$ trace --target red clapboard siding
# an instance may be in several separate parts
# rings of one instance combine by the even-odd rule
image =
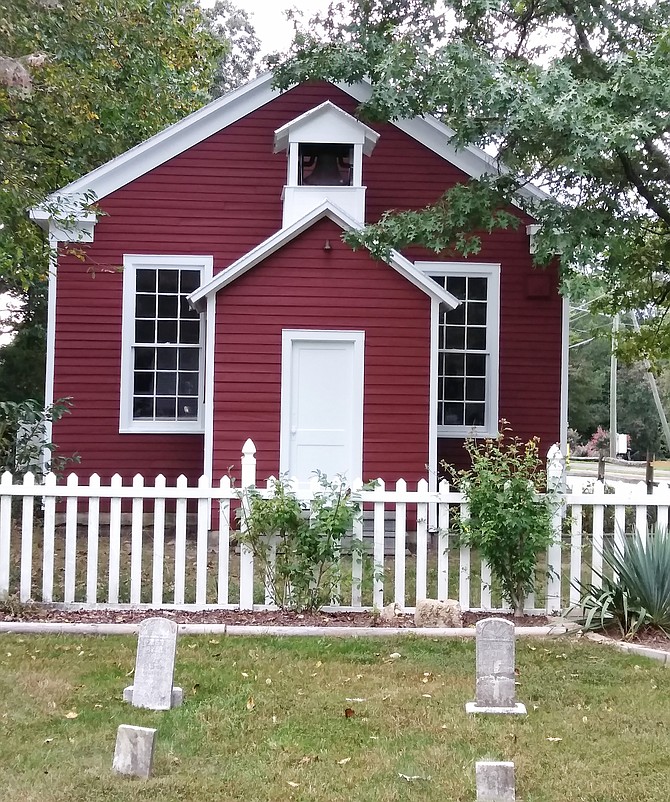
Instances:
[[[314,328],[361,330],[365,332],[364,430],[363,469],[365,479],[382,476],[389,482],[404,477],[413,482],[425,476],[428,459],[430,299],[385,263],[372,260],[366,251],[353,252],[337,239],[341,230],[330,220],[322,220],[217,294],[214,412],[214,477],[218,477],[236,463],[240,442],[250,436],[256,443],[259,479],[279,474],[279,456],[281,348],[282,329]],[[354,277],[363,278],[379,289],[378,295],[351,289]],[[291,285],[294,289],[292,297],[283,299],[280,308],[273,303],[273,291]],[[228,380],[231,372],[238,373],[243,362],[243,383]],[[395,328],[398,321],[403,322],[403,336],[398,337]],[[329,238],[333,249],[324,253],[323,244]]]
[[[73,396],[74,411],[54,427],[54,440],[65,453],[79,452],[82,475],[95,471],[107,476],[116,471],[128,479],[135,473],[198,476],[203,468],[203,437],[192,435],[119,435],[118,422],[122,277],[119,270],[125,253],[213,255],[215,272],[223,269],[281,227],[282,209],[281,193],[286,174],[286,154],[273,154],[273,130],[327,99],[353,114],[356,101],[332,85],[316,83],[299,86],[103,199],[100,205],[105,214],[96,225],[94,243],[86,248],[87,262],[65,254],[59,259],[54,397]],[[547,446],[558,438],[560,358],[560,301],[557,297],[527,298],[527,280],[531,267],[524,217],[518,230],[499,232],[483,238],[482,250],[475,260],[502,262],[500,410],[524,436],[539,434]],[[381,136],[372,156],[364,158],[363,175],[367,190],[367,218],[372,221],[388,208],[419,208],[439,198],[446,187],[467,179],[466,175],[391,125],[373,124]],[[311,257],[295,254],[303,263],[276,282],[271,295],[260,285],[255,296],[241,292],[239,317],[254,315],[259,303],[273,303],[289,317],[294,292],[315,296],[322,276],[310,269]],[[373,298],[386,309],[400,306],[408,290],[400,276],[387,287],[372,270],[351,270],[346,279],[350,296]],[[367,361],[366,368],[379,381],[403,365],[397,344],[412,336],[414,321],[394,312],[387,322],[386,338],[380,347],[378,363]],[[353,328],[361,312],[343,304],[344,288],[340,283],[327,308],[301,308],[303,327]],[[400,475],[403,464],[413,465],[422,443],[411,446],[406,464],[403,440],[387,457],[383,478]],[[217,379],[242,391],[250,369],[240,348],[236,364],[231,350],[228,376]],[[273,368],[280,358],[280,347],[267,342],[267,364],[253,366],[258,375],[265,373],[275,398],[279,385]],[[239,433],[240,440],[220,465],[238,465],[241,445],[250,432]],[[462,441],[441,441],[442,454],[462,452]],[[231,344],[244,345],[246,331],[227,331]],[[265,424],[268,437],[278,437],[278,421]],[[254,414],[232,399],[242,408],[239,420],[250,422]],[[408,250],[410,258],[431,258],[424,250]],[[366,395],[366,402],[385,409],[383,395],[373,402]],[[366,355],[375,353],[374,337],[366,345]],[[264,402],[266,410],[278,409],[278,401]],[[267,273],[269,261],[258,269]]]

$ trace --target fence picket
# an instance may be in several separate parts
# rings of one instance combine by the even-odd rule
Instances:
[[[132,502],[131,535],[131,567],[130,604],[139,604],[141,600],[142,560],[143,536],[143,524],[144,504],[140,492],[138,496],[133,498]],[[138,474],[133,477],[133,489],[141,491],[144,485],[144,479],[142,475]]]
[[[98,496],[93,495],[89,496],[88,511],[87,534],[87,559],[86,600],[87,604],[95,604],[97,600],[99,545],[99,516],[100,500]],[[96,488],[100,486],[100,478],[99,474],[92,474],[89,480],[90,491],[94,493]],[[45,528],[46,526],[46,515],[45,517]]]
[[[252,550],[242,542],[240,549],[240,588],[239,605],[241,610],[253,610],[254,563]],[[252,440],[248,439],[245,443],[242,450],[241,469],[242,505],[245,514],[249,512],[249,506],[248,489],[256,486],[256,461],[255,457],[256,449]]]
[[[570,605],[574,605],[578,604],[581,596],[580,587],[580,583],[582,579],[582,525],[583,521],[582,512],[582,505],[573,505],[572,510],[570,550]]]
[[[384,605],[384,541],[385,519],[385,503],[382,501],[374,503],[373,512],[373,607],[380,611]],[[376,483],[376,490],[383,492],[386,488],[383,480],[379,479]]]
[[[75,601],[76,579],[77,533],[78,495],[70,495],[66,501],[65,549],[64,603],[71,603]],[[79,483],[77,475],[73,473],[67,477],[67,488],[76,489]]]
[[[33,541],[34,497],[26,495],[22,500],[21,553],[20,590],[20,602],[26,602],[31,599],[32,587],[32,565]],[[34,475],[29,472],[24,477],[24,484],[29,488],[34,487]]]
[[[157,497],[154,502],[153,533],[153,555],[152,578],[152,605],[159,606],[163,604],[164,584],[165,535],[165,498]],[[155,487],[159,492],[166,487],[166,477],[160,473],[155,480]]]
[[[352,607],[358,607],[362,606],[363,553],[363,518],[364,504],[360,502],[360,512],[356,517],[352,529],[351,563],[352,579],[352,588],[351,601]],[[352,487],[354,495],[361,493],[361,483],[359,479]]]
[[[175,528],[174,577],[174,605],[183,605],[185,601],[186,562],[187,499],[183,497],[176,500]],[[177,479],[177,487],[183,490],[187,485],[187,478],[182,474]]]
[[[481,564],[480,569],[481,573],[480,590],[480,607],[485,610],[491,609],[492,605],[492,597],[491,586],[492,578],[490,565],[485,560],[481,560]]]
[[[395,506],[394,573],[394,603],[404,610],[406,598],[406,562],[405,558],[406,546],[406,504],[398,501]],[[395,485],[396,492],[403,494],[407,492],[407,485],[405,480],[399,479]]]
[[[231,505],[229,497],[220,499],[219,524],[217,603],[226,606],[229,602],[229,560],[230,538],[230,519]],[[220,488],[222,493],[229,494],[231,487],[230,476],[223,476],[220,481]]]
[[[470,549],[465,546],[461,546],[459,560],[460,564],[459,573],[459,602],[463,610],[470,608]],[[467,503],[461,503],[460,508],[460,512],[461,520],[466,520],[469,516]]]
[[[198,499],[196,545],[196,604],[205,604],[207,600],[207,558],[210,509],[210,503],[207,497]],[[210,486],[208,477],[201,476],[197,486],[203,491],[209,490]]]
[[[428,548],[428,504],[424,502],[417,504],[417,508],[416,512],[417,518],[416,524],[417,528],[416,569],[416,593],[415,597],[417,601],[427,598]],[[428,485],[427,480],[423,479],[418,482],[417,491],[419,497],[428,495]]]
[[[5,494],[7,489],[11,488],[13,481],[12,474],[6,470],[0,479],[0,600],[6,599],[10,593],[10,573],[12,517],[11,516],[12,496]]]
[[[109,534],[109,555],[108,578],[108,602],[116,605],[119,601],[120,569],[121,534],[121,496],[111,498],[110,503]],[[122,478],[118,473],[111,477],[111,489],[119,491],[122,487]]]
[[[592,563],[592,573],[591,582],[597,587],[602,587],[602,579],[604,532],[604,504],[600,503],[596,503],[595,499],[601,498],[604,499],[605,491],[604,482],[600,481],[595,481],[593,491],[594,500],[593,513],[592,548],[591,565]]]
[[[44,506],[43,529],[42,591],[42,603],[53,603],[53,593],[55,558],[55,508],[56,502],[55,491],[57,480],[56,475],[50,472],[44,478],[44,493],[43,502]],[[54,495],[46,495],[51,490]]]
[[[437,563],[437,598],[441,600],[447,600],[449,593],[449,533],[450,515],[448,502],[440,500],[438,507]],[[441,500],[449,495],[449,484],[446,480],[442,480],[439,485],[438,491]]]

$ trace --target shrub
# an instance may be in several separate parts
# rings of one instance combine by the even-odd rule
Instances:
[[[301,503],[287,481],[282,479],[275,482],[272,494],[268,498],[254,487],[241,492],[242,504],[238,512],[241,524],[240,541],[249,547],[264,573],[268,590],[274,604],[283,609],[315,611],[336,599],[340,576],[340,540],[352,527],[358,513],[358,506],[351,501],[349,490],[340,482],[329,482],[324,475],[318,474],[319,489],[314,493],[309,503]]]
[[[611,577],[596,571],[600,585],[580,582],[576,583],[581,595],[579,607],[582,615],[580,622],[585,630],[605,629],[615,623],[624,637],[632,637],[642,628],[649,626],[659,627],[670,637],[670,537],[664,529],[649,532],[646,545],[639,532],[625,540],[623,548],[612,544],[602,552],[604,564],[611,570]]]
[[[516,617],[522,616],[527,595],[535,589],[535,572],[538,555],[553,542],[552,514],[556,501],[552,493],[542,492],[546,490],[546,474],[538,452],[538,438],[533,438],[525,443],[513,436],[505,421],[501,421],[501,433],[496,437],[479,442],[469,437],[464,444],[472,463],[471,469],[458,472],[449,470],[457,486],[464,494],[468,504],[468,517],[459,519],[457,525],[461,542],[478,550],[491,569],[493,578],[499,582],[503,598],[512,606]]]

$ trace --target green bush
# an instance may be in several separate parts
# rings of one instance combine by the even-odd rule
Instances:
[[[350,531],[359,512],[358,506],[351,501],[349,491],[341,482],[329,482],[324,475],[318,473],[319,487],[308,503],[300,501],[286,480],[275,481],[273,494],[268,497],[253,487],[241,492],[242,504],[237,512],[240,519],[240,542],[249,547],[263,572],[272,602],[282,609],[315,611],[337,599],[337,590],[340,579],[340,539]]]
[[[446,466],[468,503],[468,517],[457,520],[460,543],[477,549],[491,569],[492,577],[498,581],[503,598],[510,604],[516,617],[522,616],[527,595],[535,590],[535,573],[538,556],[553,542],[552,514],[557,501],[552,493],[546,491],[546,473],[538,452],[538,438],[533,438],[525,443],[510,434],[511,430],[501,421],[501,433],[496,437],[479,442],[472,438],[466,439],[465,446],[472,464],[470,469],[457,472]]]
[[[604,564],[610,569],[611,576],[596,571],[599,580],[598,584],[577,582],[581,596],[579,607],[581,614],[580,622],[585,630],[605,629],[615,623],[624,637],[633,637],[640,629],[650,626],[658,627],[670,637],[670,537],[664,529],[648,533],[646,545],[639,532],[625,540],[623,547],[612,545],[606,548],[602,554]]]

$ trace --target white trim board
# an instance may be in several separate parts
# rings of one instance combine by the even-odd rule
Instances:
[[[291,225],[278,231],[255,247],[225,270],[218,273],[189,296],[189,302],[200,311],[204,310],[205,298],[227,286],[310,227],[320,219],[327,217],[343,229],[349,231],[362,228],[344,212],[333,204],[326,200],[302,218]],[[436,284],[411,262],[396,251],[392,251],[387,263],[418,288],[431,297],[447,305],[450,309],[458,306],[459,300]]]
[[[279,90],[273,87],[273,73],[267,73],[214,101],[82,177],[51,194],[46,204],[69,203],[84,194],[98,201],[261,107],[280,95]],[[457,148],[450,144],[455,132],[433,117],[427,116],[410,120],[398,120],[391,123],[471,177],[499,173],[502,168],[482,150],[474,146]],[[338,88],[359,102],[369,99],[373,89],[367,81],[352,85],[337,83]],[[539,188],[529,185],[519,191],[521,195],[537,200],[545,200],[551,197]],[[31,216],[43,218],[46,206],[38,205],[31,210]]]

